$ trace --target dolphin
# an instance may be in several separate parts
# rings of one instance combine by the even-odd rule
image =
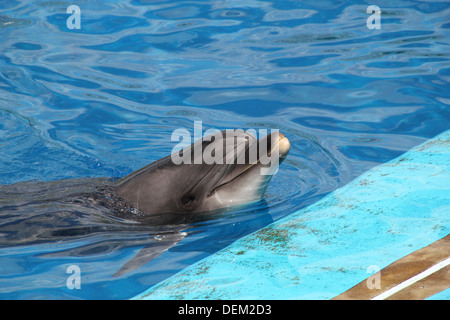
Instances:
[[[116,277],[135,269],[155,258],[181,241],[186,235],[184,228],[197,219],[203,219],[216,213],[261,200],[270,181],[278,166],[286,157],[290,148],[289,140],[281,133],[275,132],[258,139],[251,133],[240,130],[219,131],[198,140],[191,145],[181,150],[154,162],[114,182],[110,179],[101,178],[85,179],[72,179],[48,182],[22,182],[0,188],[0,234],[8,235],[0,239],[0,246],[20,245],[56,241],[85,236],[91,233],[106,232],[112,234],[125,232],[142,234],[150,231],[154,238],[149,245],[145,243],[143,249],[113,275]],[[92,252],[98,252],[99,248],[87,246],[80,249],[70,249],[70,255],[82,255]],[[116,241],[107,246],[105,250],[113,250],[122,245]],[[50,253],[45,256],[54,256],[61,253]]]
[[[277,132],[269,134],[258,140],[252,133],[231,130],[218,132],[201,139],[179,152],[186,162],[174,163],[174,155],[163,158],[142,168],[119,180],[115,187],[115,194],[129,202],[143,214],[139,217],[141,221],[149,220],[164,213],[166,222],[182,221],[188,217],[192,218],[198,215],[234,207],[261,200],[274,173],[278,170],[278,166],[286,157],[290,148],[290,141],[281,133]],[[114,276],[119,276],[148,262],[175,245],[184,238],[184,233],[176,233],[165,237],[161,244],[144,248],[131,260],[122,267]],[[274,160],[275,165],[266,160],[270,157]],[[211,156],[216,161],[211,161],[207,156]]]
[[[168,213],[173,214],[189,214],[212,211],[257,201],[263,198],[266,189],[279,164],[286,158],[290,148],[289,140],[281,133],[277,132],[269,134],[258,140],[253,134],[247,132],[231,130],[218,132],[200,139],[190,146],[180,151],[185,161],[180,163],[174,163],[175,158],[173,154],[150,164],[117,181],[115,187],[115,194],[130,203],[146,217]],[[272,158],[276,164],[269,163],[268,157]],[[214,160],[207,160],[207,155]],[[211,151],[216,154],[211,157]]]

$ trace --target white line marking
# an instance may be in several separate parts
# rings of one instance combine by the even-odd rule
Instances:
[[[436,272],[450,264],[450,257],[445,260],[433,266],[405,281],[395,286],[375,297],[370,300],[383,300],[403,289],[424,278]]]

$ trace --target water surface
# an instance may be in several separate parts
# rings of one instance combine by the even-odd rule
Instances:
[[[248,233],[314,202],[374,166],[394,158],[416,145],[448,129],[450,116],[450,65],[449,54],[450,4],[445,1],[381,1],[381,29],[368,30],[366,8],[373,3],[362,1],[91,1],[77,2],[81,10],[81,29],[68,29],[66,8],[73,3],[62,1],[16,1],[0,2],[0,185],[33,180],[41,181],[93,177],[121,177],[170,153],[175,144],[169,140],[174,130],[183,127],[193,131],[193,121],[202,121],[204,130],[211,128],[275,128],[284,133],[291,142],[291,151],[267,190],[266,201],[195,224],[186,230],[188,236],[179,244],[150,263],[123,277],[113,278],[114,272],[140,250],[153,234],[96,232],[66,241],[0,247],[0,298],[129,298]],[[66,288],[67,266],[77,264],[81,271],[81,290]],[[4,217],[14,213],[3,207],[0,213],[0,234],[7,224]]]

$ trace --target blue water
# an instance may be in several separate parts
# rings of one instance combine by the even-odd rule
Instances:
[[[381,29],[368,29],[366,7],[374,3],[370,1],[130,1],[87,1],[81,3],[81,29],[68,29],[66,9],[71,3],[34,0],[24,1],[0,1],[0,185],[30,180],[46,181],[82,177],[120,177],[170,153],[175,144],[170,139],[172,132],[181,127],[193,130],[193,121],[202,121],[204,130],[211,128],[275,128],[284,133],[291,142],[291,151],[267,190],[267,208],[260,203],[193,226],[187,230],[188,235],[180,244],[134,272],[119,278],[111,278],[116,269],[136,254],[141,247],[132,245],[82,256],[52,254],[94,243],[103,244],[109,235],[96,234],[76,241],[0,248],[0,298],[125,299],[133,296],[248,233],[316,201],[370,168],[394,158],[416,145],[450,128],[450,4],[445,1],[376,1],[382,10]],[[76,264],[81,269],[81,290],[66,288],[67,266]]]

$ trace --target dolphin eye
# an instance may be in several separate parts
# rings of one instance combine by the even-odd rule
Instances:
[[[180,201],[182,206],[188,209],[193,209],[196,205],[196,198],[194,194],[188,193],[182,196]]]

